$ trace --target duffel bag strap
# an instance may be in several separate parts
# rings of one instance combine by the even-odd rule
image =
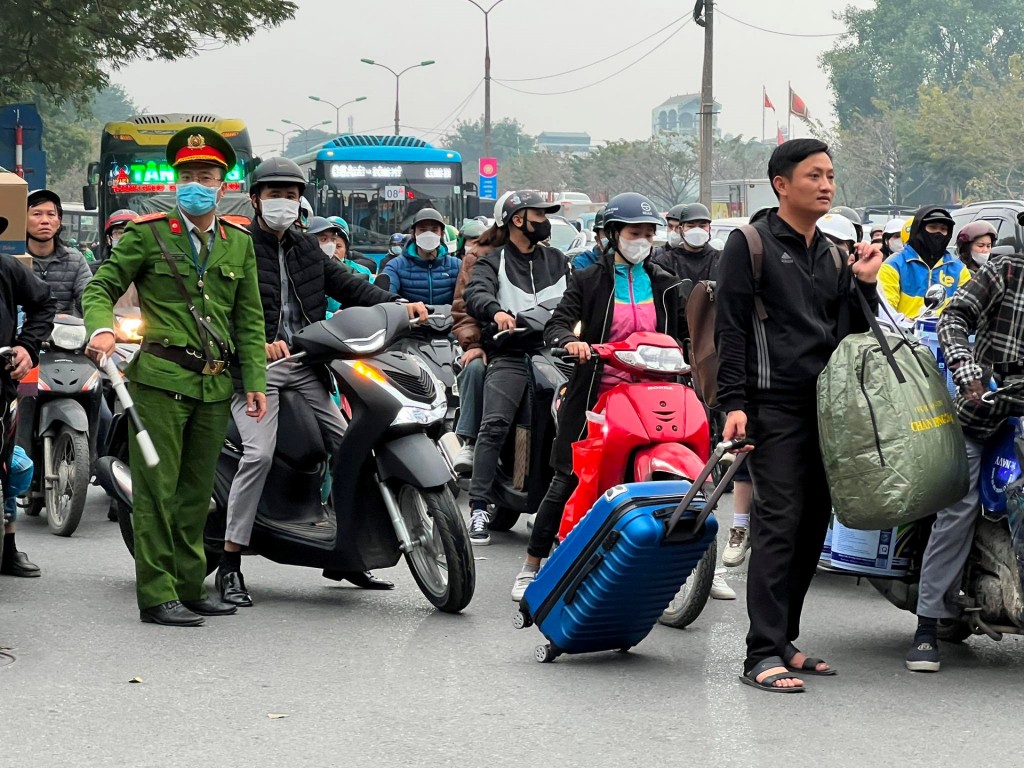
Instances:
[[[852,279],[852,291],[858,298],[861,309],[881,349],[900,384],[905,383],[906,379],[897,361],[885,335],[860,288],[857,279]],[[893,324],[906,343],[910,345],[911,341],[893,319]],[[883,310],[889,315],[888,311],[882,303]]]

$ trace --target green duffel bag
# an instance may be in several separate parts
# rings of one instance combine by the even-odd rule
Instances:
[[[963,498],[969,490],[969,474],[964,437],[939,366],[929,349],[901,333],[885,333],[870,312],[866,301],[855,287],[873,331],[848,335],[835,351],[817,382],[817,407],[821,449],[837,518],[847,527],[864,530],[886,529],[926,517]]]

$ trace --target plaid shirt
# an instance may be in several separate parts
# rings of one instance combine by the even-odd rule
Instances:
[[[974,274],[972,279],[959,289],[943,313],[938,324],[938,336],[946,360],[955,382],[962,387],[975,380],[983,380],[992,370],[1003,375],[1004,381],[1024,376],[1024,255],[1006,255],[993,258]],[[974,439],[985,440],[995,433],[1007,417],[1024,415],[1024,398],[1001,396],[991,405],[971,401],[958,394],[956,401],[956,410],[965,433]],[[972,333],[976,334],[976,342],[972,350],[968,339]]]

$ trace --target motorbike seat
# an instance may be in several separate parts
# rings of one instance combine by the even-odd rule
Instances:
[[[280,395],[280,406],[276,455],[295,468],[308,469],[325,460],[326,450],[321,431],[313,411],[300,393],[290,390],[283,390]]]

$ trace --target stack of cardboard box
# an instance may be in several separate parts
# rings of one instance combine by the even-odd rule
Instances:
[[[27,197],[28,191],[27,183],[23,178],[0,167],[0,254],[14,256],[31,268],[32,264],[31,256],[26,254]]]

